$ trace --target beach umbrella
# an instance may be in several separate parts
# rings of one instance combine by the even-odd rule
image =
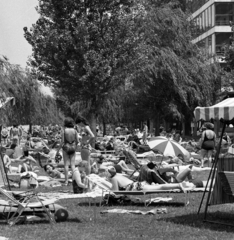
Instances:
[[[175,141],[166,138],[162,138],[160,139],[156,139],[148,142],[148,144],[151,150],[156,150],[160,152],[165,156],[170,156],[174,157],[180,155],[182,155],[186,161],[187,160],[188,160],[190,156],[190,153],[183,147],[178,143]]]
[[[165,139],[169,139],[167,137],[163,136],[155,136],[157,137],[152,137],[147,140],[150,141],[151,141]]]

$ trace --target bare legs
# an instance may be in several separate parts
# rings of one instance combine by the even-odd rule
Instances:
[[[68,182],[68,178],[69,164],[71,167],[72,172],[76,171],[75,170],[75,154],[71,155],[68,155],[64,150],[63,152],[64,167],[65,179],[65,184],[69,183]]]
[[[119,164],[124,172],[128,172],[132,173],[135,171],[131,169],[130,169],[122,159],[118,164],[118,166]]]
[[[82,161],[87,161],[87,163],[85,167],[86,176],[87,174],[88,176],[91,172],[90,157],[90,150],[85,148],[83,149],[81,149],[81,155]]]
[[[204,167],[205,157],[206,155],[208,159],[208,162],[211,163],[212,158],[213,150],[206,150],[202,149],[201,152],[201,158],[202,156],[201,163],[201,167],[203,168]]]

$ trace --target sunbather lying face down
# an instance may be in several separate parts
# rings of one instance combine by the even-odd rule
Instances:
[[[111,190],[114,191],[124,190],[131,191],[135,191],[139,190],[146,191],[168,190],[176,189],[180,189],[184,191],[193,189],[194,187],[195,189],[195,185],[191,183],[187,186],[181,183],[169,183],[161,184],[151,185],[146,182],[135,182],[131,180],[125,176],[121,174],[116,173],[115,168],[111,168],[109,169],[110,177],[110,182],[112,183],[112,187]]]

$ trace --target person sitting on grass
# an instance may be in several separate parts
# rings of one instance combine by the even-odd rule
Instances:
[[[12,162],[19,161],[19,158],[14,159],[9,157],[6,153],[6,149],[5,147],[1,147],[1,152],[3,159],[4,164],[6,169],[6,173],[12,173],[14,168],[16,168],[11,165]]]
[[[18,172],[21,173],[27,172],[31,171],[29,172],[34,172],[39,171],[35,169],[39,167],[35,166],[34,165],[33,167],[32,162],[37,163],[37,161],[31,156],[22,156],[21,155],[20,160],[23,161],[23,164],[20,164],[18,167]]]

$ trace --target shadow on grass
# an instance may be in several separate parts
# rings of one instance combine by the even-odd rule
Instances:
[[[146,206],[150,207],[155,206],[163,206],[180,207],[184,207],[185,205],[184,203],[180,202],[153,202],[151,203],[146,203]],[[105,207],[122,206],[134,206],[145,207],[145,203],[143,202],[126,202],[122,204],[101,204],[101,207]],[[90,204],[86,202],[83,202],[78,204],[80,206],[91,207],[95,205],[96,204],[96,207],[100,207],[100,203],[93,203]]]
[[[47,225],[50,224],[49,220],[45,219],[37,219],[33,220],[28,220],[24,222],[15,224],[18,225],[23,225],[27,224],[38,225],[42,224],[45,225],[43,224]],[[63,221],[57,221],[56,223],[68,222],[73,223],[80,223],[84,222],[82,221],[76,217],[74,218],[68,218],[67,220]],[[0,221],[0,226],[3,225],[8,225],[6,221],[5,219],[5,221],[3,220]]]
[[[171,217],[163,216],[162,218],[158,219],[158,221],[162,221],[171,222],[171,223],[185,225],[201,229],[208,229],[216,231],[219,231],[234,232],[234,223],[233,221],[234,217],[234,213],[222,212],[219,211],[215,212],[207,213],[206,221],[204,221],[204,214],[190,213],[178,216]],[[223,224],[233,224],[233,226],[228,226]],[[207,221],[214,221],[219,223],[212,223]]]

